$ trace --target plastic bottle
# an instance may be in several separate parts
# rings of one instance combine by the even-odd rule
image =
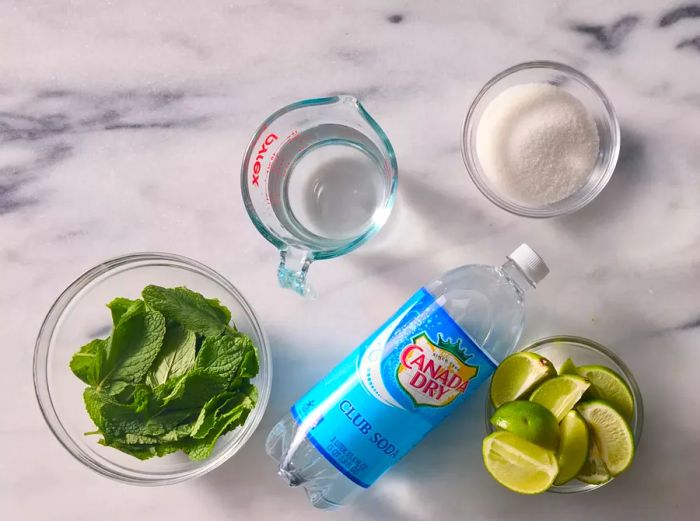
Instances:
[[[524,325],[524,294],[549,273],[546,263],[528,246],[523,244],[514,251],[503,266],[466,265],[450,271],[417,292],[383,325],[305,395],[291,407],[290,411],[269,433],[266,444],[267,453],[278,462],[278,474],[292,486],[304,486],[312,504],[320,509],[333,509],[345,504],[367,487],[404,455],[481,384],[488,380],[498,363],[516,347]]]

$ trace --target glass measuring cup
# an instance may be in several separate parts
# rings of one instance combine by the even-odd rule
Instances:
[[[309,267],[314,260],[328,259],[348,253],[368,240],[386,221],[393,205],[397,186],[397,165],[393,149],[385,133],[352,95],[339,95],[331,97],[303,100],[284,107],[267,118],[256,132],[248,147],[241,169],[241,189],[246,209],[255,226],[266,239],[279,249],[281,258],[278,270],[278,279],[281,285],[304,295],[309,291],[306,280]]]

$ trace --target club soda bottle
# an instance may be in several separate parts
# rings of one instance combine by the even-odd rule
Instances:
[[[418,291],[384,324],[314,387],[292,405],[290,411],[269,433],[266,443],[267,453],[278,462],[278,474],[292,486],[303,486],[312,504],[320,509],[333,509],[345,504],[370,485],[403,456],[490,377],[498,363],[516,347],[524,325],[524,294],[548,274],[548,267],[535,251],[524,243],[510,255],[502,266],[466,265],[450,271]]]

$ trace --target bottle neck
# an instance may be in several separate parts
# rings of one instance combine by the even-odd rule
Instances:
[[[501,267],[501,269],[507,278],[515,287],[519,294],[523,294],[529,290],[534,288],[535,286],[531,280],[527,277],[515,262],[509,259]]]

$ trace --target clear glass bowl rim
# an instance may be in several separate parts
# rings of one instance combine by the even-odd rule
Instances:
[[[271,354],[267,339],[250,305],[232,283],[220,274],[202,263],[181,255],[159,252],[139,252],[111,258],[89,269],[70,284],[53,303],[42,324],[36,340],[33,361],[33,377],[35,393],[40,410],[49,428],[56,438],[71,455],[91,469],[114,480],[136,485],[156,486],[173,484],[203,475],[221,465],[243,447],[259,425],[269,400],[272,377]],[[180,471],[155,477],[145,474],[139,477],[133,472],[124,474],[115,469],[116,465],[107,467],[92,458],[79,447],[63,424],[54,407],[48,382],[50,343],[61,317],[74,298],[93,281],[115,269],[134,263],[143,263],[147,266],[156,263],[189,270],[205,277],[218,285],[237,301],[244,311],[260,341],[258,346],[260,362],[258,403],[246,423],[235,437],[231,437],[223,451],[200,466],[187,471]]]
[[[491,202],[502,209],[516,215],[532,218],[548,218],[566,215],[578,211],[595,199],[608,183],[616,167],[620,150],[620,130],[619,123],[614,107],[600,87],[590,78],[576,69],[565,64],[553,61],[540,60],[521,63],[507,68],[490,79],[480,90],[472,102],[464,119],[461,140],[462,157],[467,171],[472,181],[480,192]],[[601,101],[606,113],[606,121],[611,133],[610,156],[603,173],[594,187],[581,197],[576,197],[584,188],[573,194],[573,198],[565,205],[554,203],[548,207],[538,208],[524,206],[507,200],[490,187],[480,169],[476,160],[476,151],[472,149],[470,137],[475,130],[473,118],[476,110],[483,97],[499,82],[512,74],[529,69],[543,69],[554,70],[572,78],[588,88]]]
[[[636,421],[633,430],[633,434],[635,442],[635,449],[638,448],[642,436],[644,419],[644,409],[642,395],[637,383],[629,367],[612,351],[600,344],[587,338],[571,335],[557,335],[541,338],[530,343],[519,351],[536,352],[544,346],[557,343],[578,344],[597,352],[608,358],[619,367],[634,396],[635,414]],[[573,490],[555,486],[550,487],[546,492],[562,494],[573,494],[593,491],[613,481],[612,479],[605,483],[599,484],[583,484],[581,489]],[[485,423],[487,435],[495,431],[489,420],[493,410],[490,400],[489,393],[486,393],[485,408]]]

